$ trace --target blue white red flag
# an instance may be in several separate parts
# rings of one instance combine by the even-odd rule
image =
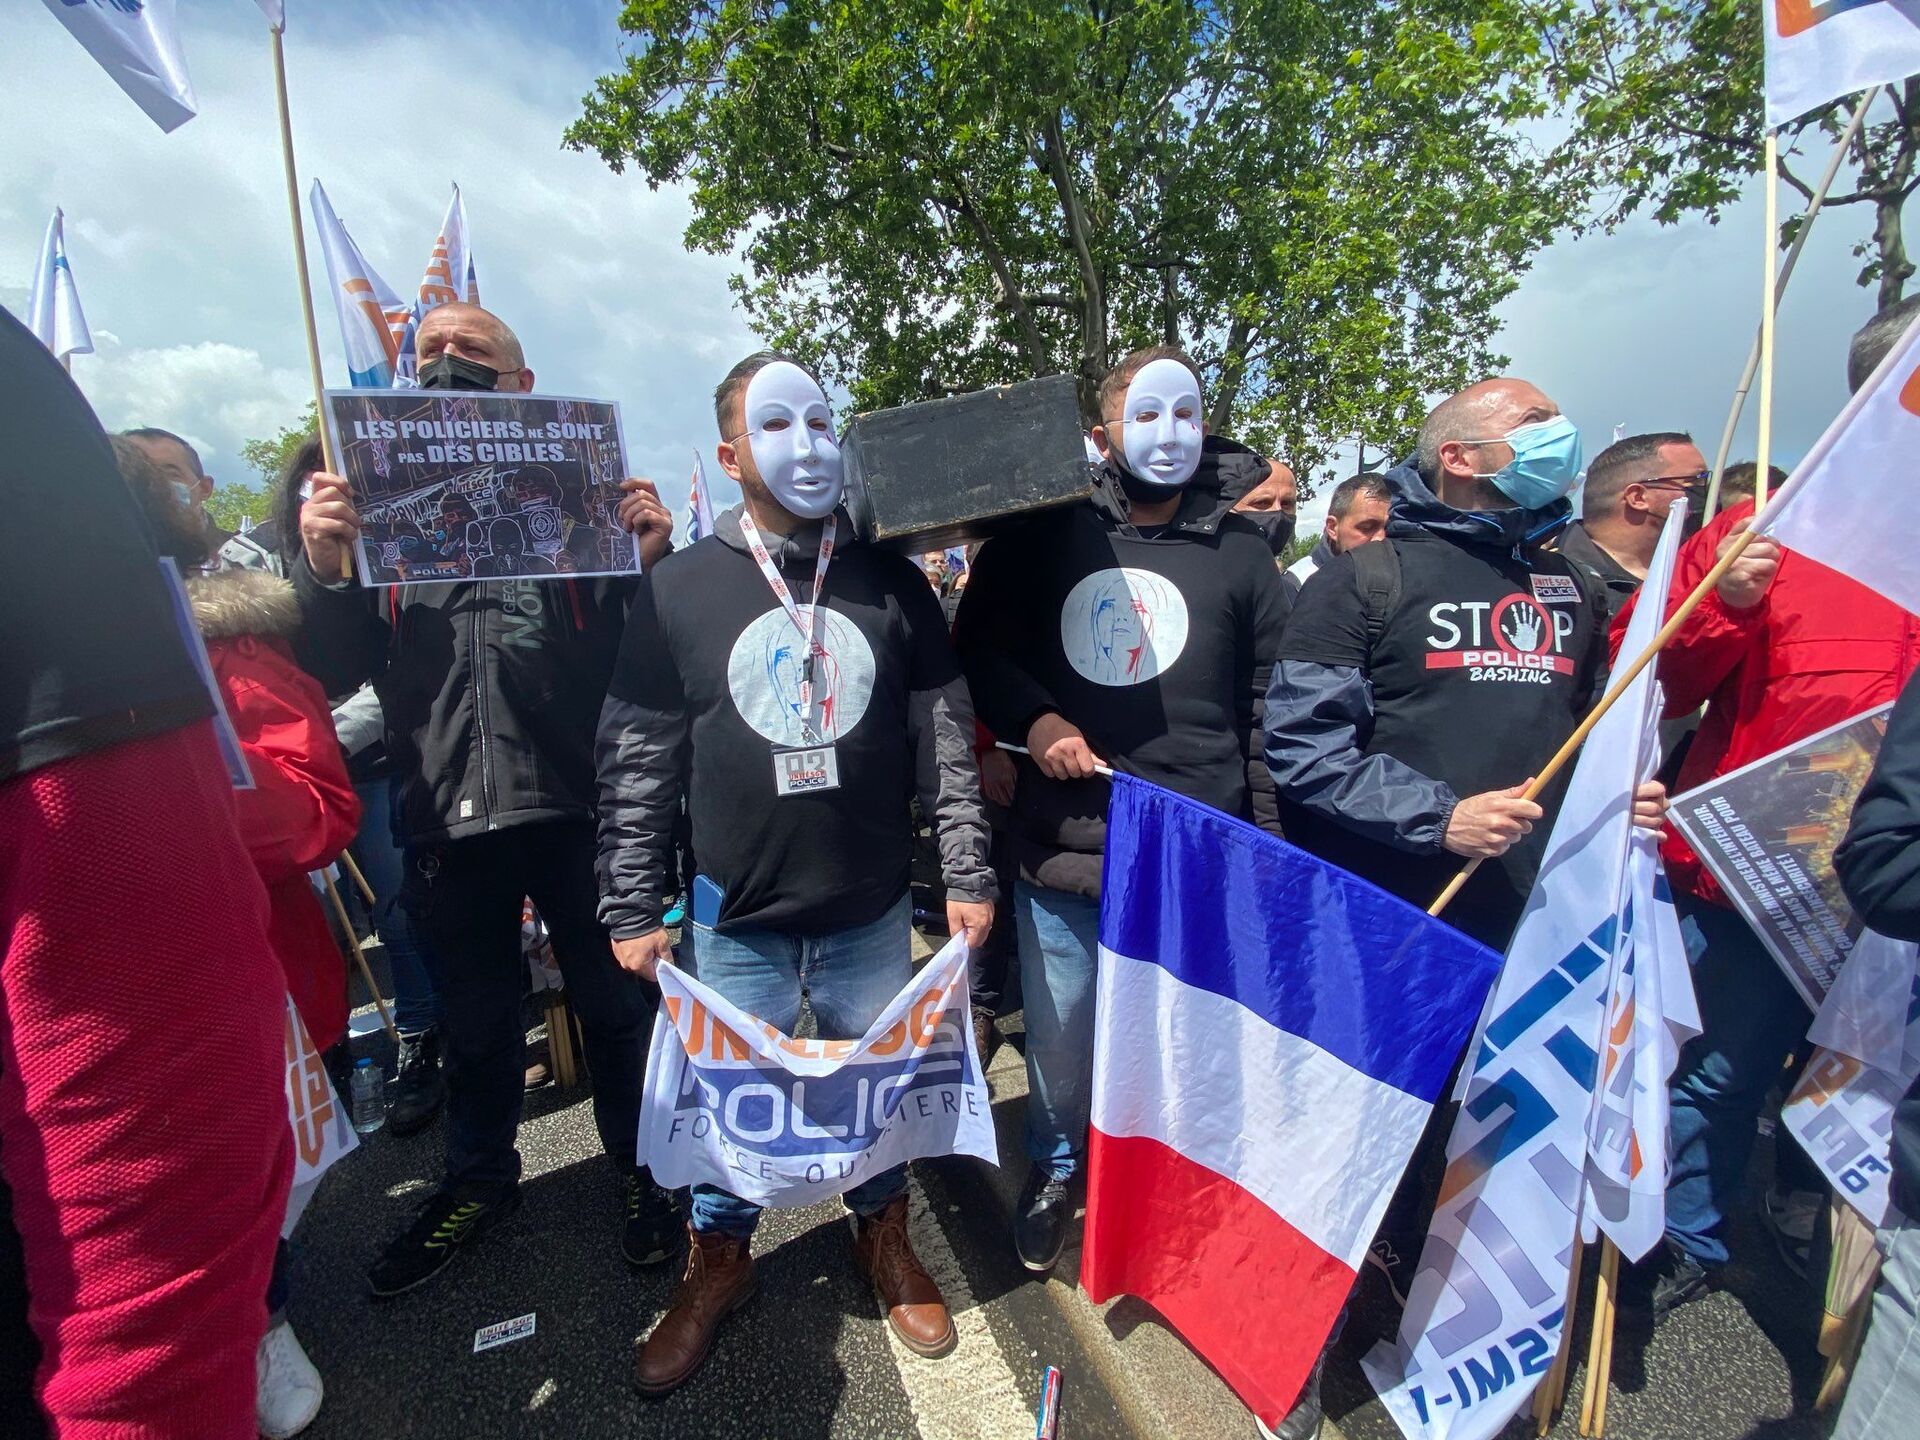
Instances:
[[[91,335],[78,297],[76,284],[65,252],[63,213],[57,208],[49,222],[29,298],[28,326],[59,360],[76,353],[93,354]]]
[[[1087,1216],[1081,1283],[1096,1304],[1124,1291],[1150,1302],[1270,1426],[1289,1411],[1346,1298],[1389,1199],[1481,1008],[1500,962],[1495,953],[1414,907],[1254,827],[1147,782],[1116,774],[1109,811],[1102,900]]]
[[[341,326],[351,384],[356,387],[388,388],[394,383],[400,338],[412,314],[411,308],[379,277],[335,213],[320,182],[316,178],[310,193],[310,203],[327,270],[330,290]]]
[[[671,964],[658,968],[662,1001],[653,1033],[639,1127],[638,1157],[664,1188],[710,1183],[765,1207],[795,1207],[817,1203],[911,1159],[959,1153],[997,1162],[989,1096],[972,1036],[965,937],[955,937],[915,975],[860,1038],[853,1040],[794,1039],[746,1013]]]
[[[44,0],[48,8],[115,81],[163,131],[173,131],[197,114],[197,101],[178,36],[175,0]]]
[[[696,449],[690,485],[688,508],[688,541],[696,541],[714,532],[714,518],[701,455]]]
[[[1389,1413],[1409,1440],[1491,1440],[1525,1404],[1562,1344],[1571,1261],[1595,1179],[1618,1201],[1614,1223],[1644,1226],[1659,1189],[1633,1161],[1637,1095],[1643,1087],[1655,1105],[1667,1095],[1657,1047],[1640,1063],[1641,1040],[1632,1022],[1637,1002],[1662,1017],[1678,1005],[1623,985],[1625,970],[1656,988],[1672,971],[1654,947],[1659,929],[1653,895],[1637,893],[1632,813],[1632,794],[1656,765],[1660,696],[1650,664],[1596,725],[1583,747],[1488,1012],[1462,1106],[1448,1143],[1446,1173],[1396,1341],[1376,1344],[1361,1364]],[[1649,594],[1666,594],[1684,523],[1684,508],[1676,504],[1649,569]],[[1637,607],[1621,649],[1627,656],[1643,652],[1664,619],[1660,606]],[[1610,1036],[1608,1017],[1626,1023]],[[1599,1085],[1604,1053],[1609,1084]]]

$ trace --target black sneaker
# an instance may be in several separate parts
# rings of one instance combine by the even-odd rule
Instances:
[[[1068,1200],[1069,1180],[1055,1178],[1045,1170],[1036,1167],[1031,1169],[1017,1206],[1014,1224],[1015,1247],[1022,1264],[1030,1271],[1045,1274],[1054,1268],[1064,1247],[1067,1226],[1072,1214],[1072,1207]]]
[[[426,1129],[445,1101],[446,1088],[441,1066],[440,1038],[437,1029],[429,1029],[417,1035],[400,1037],[397,1071],[388,1118],[388,1128],[394,1135],[405,1136]]]
[[[1324,1349],[1317,1359],[1292,1408],[1277,1427],[1270,1428],[1256,1417],[1256,1427],[1259,1434],[1267,1440],[1318,1440],[1322,1433],[1324,1416],[1321,1394],[1322,1380],[1327,1353]]]
[[[679,1236],[684,1233],[685,1222],[676,1207],[673,1196],[654,1183],[648,1169],[641,1167],[629,1173],[626,1182],[625,1211],[621,1243],[622,1253],[630,1265],[638,1267],[659,1263],[667,1258]]]
[[[1366,1253],[1365,1262],[1383,1276],[1396,1303],[1404,1309],[1417,1267],[1417,1255],[1409,1254],[1390,1238],[1383,1236],[1375,1241]]]
[[[1650,1308],[1656,1324],[1677,1309],[1708,1294],[1712,1283],[1712,1273],[1693,1256],[1668,1239],[1664,1244],[1664,1252],[1652,1286]]]
[[[425,1204],[407,1230],[393,1242],[369,1272],[370,1288],[375,1297],[390,1297],[414,1288],[434,1276],[450,1262],[456,1249],[482,1236],[519,1208],[520,1195],[517,1187],[491,1198],[465,1200],[444,1189],[435,1193]]]

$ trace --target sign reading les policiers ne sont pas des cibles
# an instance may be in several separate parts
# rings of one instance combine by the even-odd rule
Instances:
[[[612,402],[488,392],[350,389],[327,391],[327,420],[337,462],[350,483],[361,520],[357,575],[367,587],[437,581],[637,574],[641,568],[637,542],[615,519],[626,469],[617,405]]]
[[[639,1158],[663,1187],[710,1183],[764,1207],[800,1207],[829,1198],[910,1159],[965,1153],[997,1164],[989,1096],[972,1038],[964,936],[958,936],[922,968],[858,1040],[793,1040],[740,1010],[684,972],[664,963],[658,973],[663,998],[652,1041],[639,1130]]]

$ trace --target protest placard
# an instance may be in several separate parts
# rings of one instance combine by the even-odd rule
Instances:
[[[666,1189],[707,1182],[765,1207],[799,1207],[829,1198],[910,1159],[966,1153],[997,1163],[989,1095],[972,1038],[964,936],[957,936],[909,982],[858,1040],[793,1039],[748,1015],[674,965],[659,968],[662,1002],[653,1036],[639,1128],[639,1160]]]
[[[1671,818],[1732,902],[1751,925],[1811,1009],[1818,1010],[1861,928],[1833,872],[1833,854],[1844,835],[1857,797],[1879,751],[1890,703],[1870,710],[1708,782],[1672,801]]]
[[[494,392],[353,389],[327,391],[327,420],[339,466],[350,483],[361,520],[357,575],[365,586],[456,580],[637,574],[641,568],[637,543],[615,520],[626,470],[617,406],[612,402]]]
[[[357,1148],[358,1140],[322,1061],[289,995],[286,1000],[284,1039],[285,1084],[290,1128],[294,1143],[294,1187],[316,1181],[336,1160]]]

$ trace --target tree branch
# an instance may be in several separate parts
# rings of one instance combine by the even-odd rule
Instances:
[[[1007,259],[991,229],[973,201],[964,181],[955,179],[955,195],[948,208],[955,209],[974,231],[995,282],[994,305],[1012,312],[1033,375],[1037,378],[1051,372],[1045,343],[1027,299],[1015,282]]]
[[[1067,232],[1075,255],[1085,301],[1081,309],[1081,342],[1080,371],[1083,403],[1089,403],[1107,367],[1107,319],[1104,289],[1101,274],[1092,254],[1089,222],[1073,180],[1064,142],[1059,110],[1049,113],[1042,130],[1044,166],[1059,199]]]

